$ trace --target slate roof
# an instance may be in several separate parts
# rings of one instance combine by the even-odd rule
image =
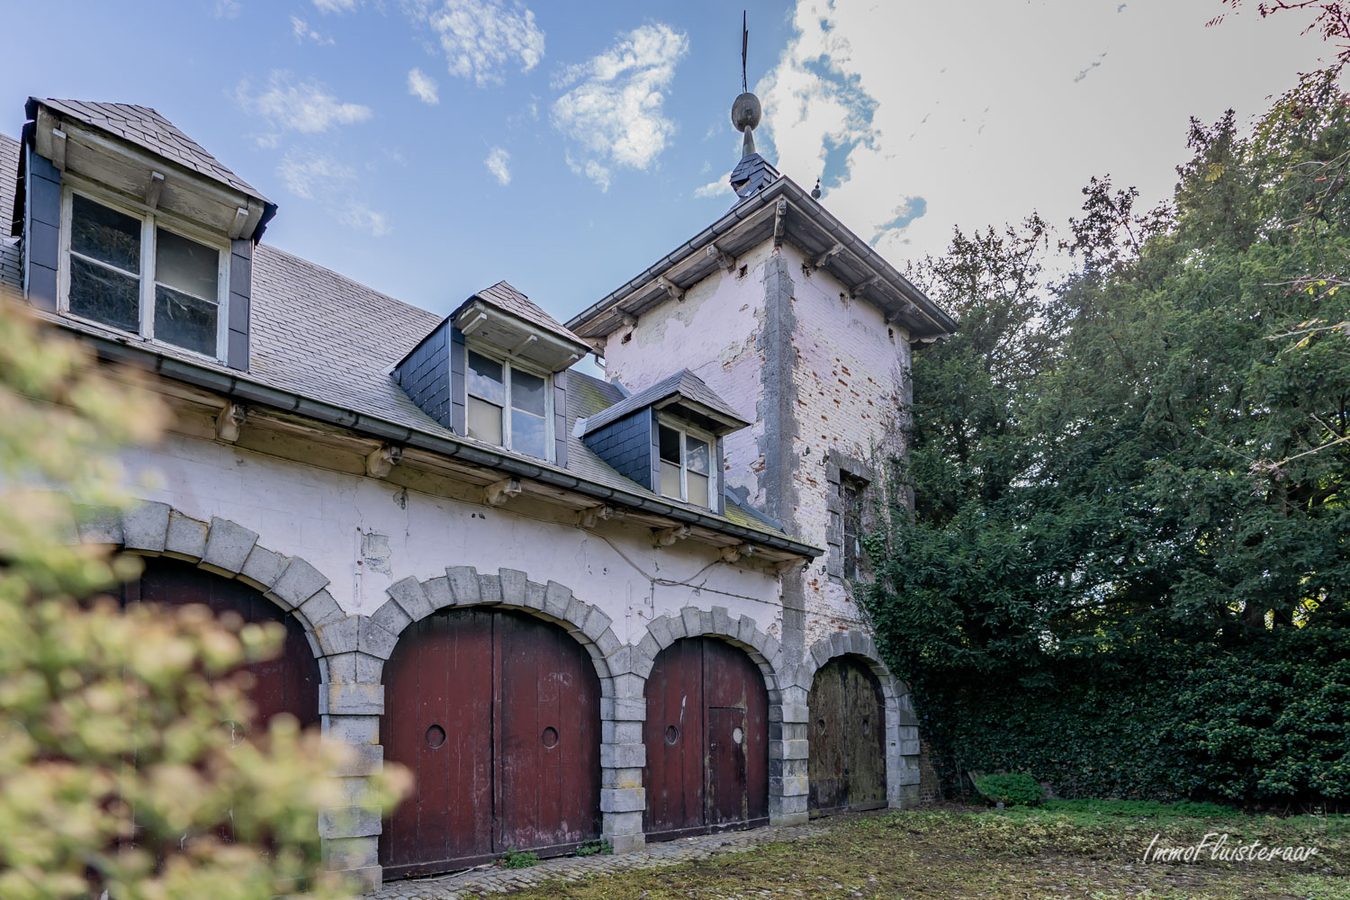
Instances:
[[[515,287],[504,280],[478,292],[467,300],[460,308],[478,299],[545,330],[585,350],[589,350],[589,346],[585,341],[549,315]]]
[[[388,374],[441,321],[442,317],[379,292],[321,266],[260,242],[253,253],[249,371],[244,373],[165,345],[156,345],[153,352],[238,379],[282,390],[440,438],[501,453],[501,449],[453,432],[422,412]],[[564,468],[529,457],[530,464],[568,474],[604,486],[671,505],[687,505],[661,496],[614,471],[574,434],[576,419],[595,416],[630,399],[621,387],[569,370],[567,415],[568,465]],[[502,282],[477,295],[539,325],[555,324],[569,340],[579,340],[507,283]],[[0,199],[13,196],[17,174],[18,142],[0,134]],[[789,540],[795,540],[727,499],[724,519],[728,524]],[[5,263],[7,250],[17,250],[17,240],[0,240],[0,283],[21,289],[17,252],[11,268]],[[679,373],[661,384],[675,380],[707,405],[726,405],[690,373]],[[109,329],[80,321],[78,330],[134,346],[141,342]],[[703,515],[718,516],[702,508],[689,507]],[[71,324],[64,318],[47,313],[45,317]]]
[[[648,388],[613,404],[600,413],[587,419],[583,428],[586,434],[636,411],[653,405],[672,396],[679,396],[713,410],[744,427],[750,425],[731,406],[688,369],[683,369]]]
[[[19,158],[20,142],[0,134],[0,284],[7,284],[17,289],[21,287],[20,257],[17,238],[10,238],[10,217],[14,209],[17,173]]]
[[[208,152],[153,109],[133,104],[78,101],[49,98],[30,98],[28,105],[41,104],[60,114],[71,117],[162,156],[204,176],[214,179],[260,200],[270,202],[259,191],[237,176]],[[36,109],[29,109],[30,119],[36,114]]]

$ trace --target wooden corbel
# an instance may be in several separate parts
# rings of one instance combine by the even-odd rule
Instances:
[[[155,170],[151,175],[147,189],[145,199],[145,205],[151,209],[156,209],[159,203],[163,186],[165,182],[165,176],[161,173]]]
[[[721,552],[721,558],[724,562],[731,563],[737,563],[740,559],[751,556],[755,552],[755,548],[750,544],[747,543],[725,548]]]
[[[638,323],[638,317],[630,312],[623,310],[618,310],[617,312],[624,326],[630,329],[635,328]]]
[[[520,494],[522,489],[519,479],[513,478],[507,478],[484,487],[484,504],[494,508],[502,506],[510,499]]]
[[[215,421],[215,431],[217,439],[230,443],[235,443],[238,439],[241,427],[247,416],[247,408],[231,401],[227,401],[221,412],[217,414]]]
[[[661,529],[653,529],[653,536],[658,546],[667,547],[672,545],[678,540],[687,538],[691,532],[690,526],[685,525]]]
[[[879,275],[873,275],[857,285],[851,288],[849,292],[849,298],[852,300],[859,298],[864,290],[881,280]]]
[[[785,228],[788,205],[786,200],[778,200],[776,206],[775,211],[773,244],[775,249],[780,248],[785,234]]]
[[[817,269],[823,266],[834,256],[841,252],[843,248],[842,243],[837,242],[831,247],[813,261],[811,265],[813,269]]]
[[[774,568],[776,573],[780,576],[787,575],[799,571],[805,567],[807,560],[799,557],[779,562]]]
[[[581,510],[578,514],[578,526],[585,529],[593,528],[601,521],[605,521],[617,516],[617,511],[607,505],[602,504]]]
[[[371,477],[383,478],[389,475],[393,467],[401,462],[402,448],[394,445],[385,444],[380,446],[366,456],[365,461],[366,474]]]
[[[663,276],[658,276],[656,282],[665,292],[669,298],[682,302],[685,296],[685,291],[679,288]]]
[[[710,259],[715,259],[722,268],[729,273],[734,271],[736,267],[736,259],[719,248],[714,244],[710,244],[706,249],[706,256]]]
[[[66,167],[67,143],[67,136],[65,132],[59,129],[53,129],[51,134],[52,140],[52,150],[51,161],[54,167],[60,171],[64,171]]]

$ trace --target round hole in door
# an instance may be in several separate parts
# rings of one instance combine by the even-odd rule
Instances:
[[[672,725],[666,729],[665,736],[665,741],[667,745],[673,746],[677,741],[679,737],[679,730],[676,726]]]
[[[826,725],[826,721],[823,717],[819,717],[817,721],[817,725],[819,729],[824,729]]]
[[[870,735],[870,718],[865,715],[862,719],[862,732],[865,736]]]
[[[446,737],[446,732],[441,726],[434,724],[427,729],[425,736],[426,742],[431,749],[438,749],[445,743]]]
[[[240,746],[247,737],[247,730],[245,726],[237,721],[227,720],[222,723],[222,728],[228,733],[230,742],[229,745],[232,748]]]
[[[545,728],[542,734],[541,739],[544,747],[550,749],[556,746],[559,739],[559,735],[557,730],[551,726]]]
[[[744,731],[739,727],[733,728],[732,737],[734,743],[738,745],[742,745],[744,738]]]

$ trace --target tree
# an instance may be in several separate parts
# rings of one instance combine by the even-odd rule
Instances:
[[[319,808],[340,805],[335,780],[328,777],[344,751],[300,730],[290,717],[274,717],[264,738],[235,747],[225,723],[247,721],[250,714],[244,679],[234,674],[242,662],[278,653],[281,628],[217,621],[204,607],[124,609],[96,594],[140,573],[137,558],[73,540],[78,525],[127,504],[117,453],[155,438],[165,411],[131,374],[95,366],[85,349],[31,322],[14,298],[0,295],[0,895],[9,900],[51,900],[107,896],[122,900],[261,900],[304,888],[318,898],[349,895],[343,884],[322,870],[317,825]],[[393,802],[403,778],[397,773],[378,781],[382,801]],[[222,840],[220,830],[227,822],[232,840]]]
[[[933,735],[968,769],[1034,764],[1072,791],[1171,794],[1198,792],[1253,801],[1349,796],[1347,697],[1350,691],[1350,341],[1314,323],[1350,320],[1346,294],[1337,283],[1310,284],[1306,272],[1338,272],[1350,252],[1350,199],[1319,179],[1350,152],[1350,109],[1329,76],[1306,79],[1274,105],[1250,135],[1240,134],[1231,112],[1212,125],[1191,123],[1190,148],[1172,203],[1141,214],[1133,192],[1094,178],[1064,243],[1080,267],[1041,301],[1033,284],[1009,292],[996,277],[1017,255],[1014,239],[974,244],[959,233],[947,257],[924,264],[934,295],[957,307],[962,328],[948,345],[915,356],[914,449],[907,474],[917,499],[913,517],[901,514],[868,542],[879,578],[865,600],[900,674],[912,681]],[[1055,721],[1063,741],[1046,741],[1045,721]],[[1318,703],[1299,699],[1315,683]]]

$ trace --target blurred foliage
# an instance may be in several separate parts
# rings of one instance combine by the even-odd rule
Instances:
[[[1044,799],[1044,790],[1039,782],[1030,775],[1023,773],[1010,773],[975,776],[974,781],[976,790],[990,802],[1007,806],[1020,805],[1038,805]]]
[[[321,870],[318,810],[346,805],[333,773],[349,751],[300,730],[293,717],[276,716],[258,741],[236,741],[229,723],[249,721],[248,676],[240,664],[279,654],[284,630],[278,622],[262,627],[237,620],[217,621],[204,606],[126,608],[96,593],[140,574],[138,558],[76,540],[80,523],[126,506],[118,454],[155,439],[166,412],[132,373],[96,366],[86,349],[34,323],[15,298],[0,295],[0,896],[8,900],[56,900],[108,896],[116,900],[262,900],[304,889],[317,899],[351,895],[339,878]],[[404,782],[402,772],[374,778],[376,799],[392,804]]]
[[[954,338],[915,355],[912,452],[894,464],[917,496],[914,512],[899,507],[866,542],[879,577],[864,598],[897,674],[910,681],[941,771],[953,787],[965,771],[1028,771],[1066,796],[1188,797],[1313,806],[1350,799],[1350,339],[1350,288],[1350,196],[1343,190],[1350,151],[1350,106],[1331,73],[1317,73],[1280,98],[1248,134],[1240,133],[1231,112],[1212,126],[1194,122],[1173,201],[1148,212],[1136,209],[1137,193],[1096,177],[1085,189],[1084,212],[1061,245],[1079,262],[1072,276],[1048,286],[1039,268],[1049,240],[1038,218],[1007,231],[955,236],[949,254],[918,265],[914,275],[962,324]]]

